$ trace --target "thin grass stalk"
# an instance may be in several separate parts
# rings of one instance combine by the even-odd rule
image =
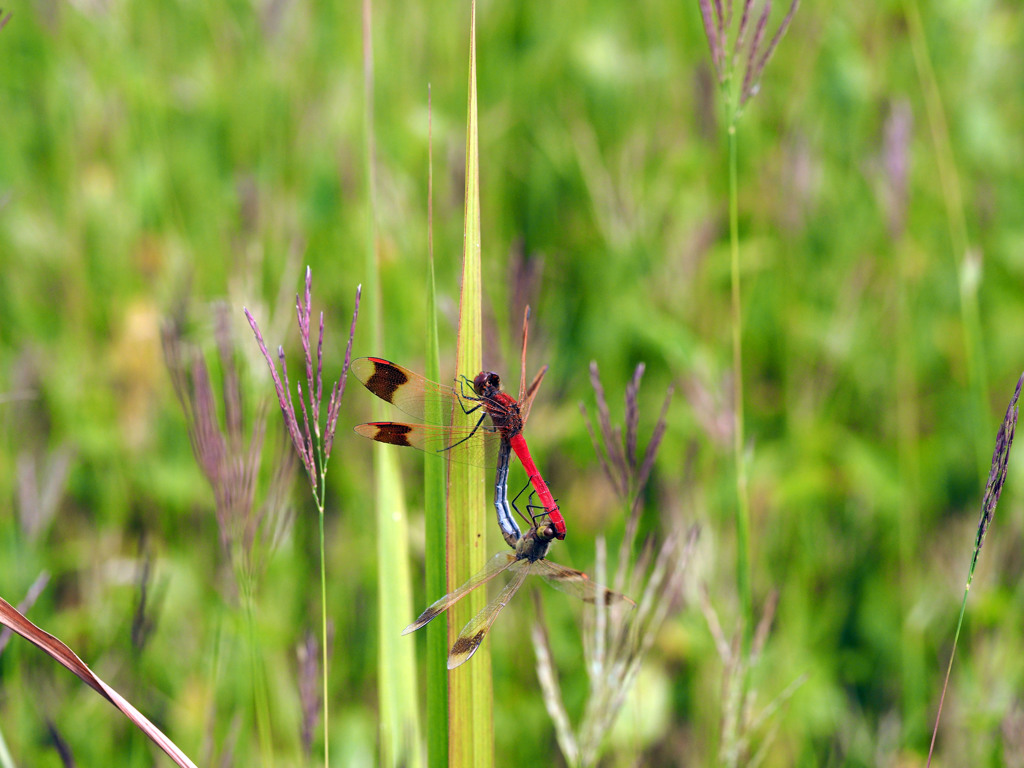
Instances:
[[[326,580],[325,522],[326,464],[321,453],[320,458],[319,489],[314,482],[313,493],[318,512],[318,529],[320,557],[321,616],[322,676],[323,698],[324,766],[329,768],[329,698],[328,693],[329,683],[328,650],[327,599]],[[322,444],[319,440],[316,448],[321,449]],[[282,354],[281,360],[283,369],[284,359]],[[349,350],[352,344],[350,335]],[[310,438],[307,425],[307,438]],[[357,295],[357,312],[358,310],[358,293]]]
[[[202,711],[203,722],[208,724],[204,734],[203,743],[200,755],[200,764],[209,765],[214,761],[213,724],[217,722],[217,703],[215,693],[218,689],[221,679],[224,638],[224,616],[218,611],[211,633],[212,639],[210,645],[212,649],[209,660],[208,667],[204,674],[207,685],[207,693],[203,700]]]
[[[223,427],[218,417],[215,394],[206,363],[198,349],[184,341],[178,321],[168,322],[163,331],[164,353],[174,388],[184,412],[195,457],[214,494],[220,538],[236,581],[239,599],[235,635],[250,666],[249,676],[260,758],[263,765],[272,765],[274,760],[271,714],[265,669],[257,640],[256,623],[256,595],[266,559],[274,549],[273,528],[289,517],[283,498],[284,489],[291,484],[294,456],[290,451],[278,462],[263,503],[257,508],[255,498],[266,425],[265,408],[258,408],[248,438],[243,425],[244,413],[239,374],[235,361],[235,344],[230,333],[226,307],[220,306],[217,311],[215,337],[223,375],[221,387]],[[312,380],[311,363],[307,360],[307,381]],[[308,314],[309,292],[305,307]]]
[[[933,66],[917,0],[904,0],[904,10],[907,21],[908,34],[925,104],[926,112],[935,152],[935,158],[957,274],[959,290],[961,321],[964,327],[964,354],[974,413],[969,421],[973,426],[978,473],[981,478],[988,458],[986,441],[991,425],[986,398],[988,380],[979,315],[977,290],[980,279],[980,257],[972,251],[968,237],[962,191],[945,115],[942,97]]]
[[[567,712],[563,704],[563,699],[552,657],[546,622],[543,616],[542,600],[539,592],[534,591],[535,608],[538,619],[531,628],[531,636],[537,657],[538,678],[545,705],[554,723],[557,740],[567,764],[576,767],[579,763],[579,752],[576,738]]]
[[[375,153],[373,125],[373,64],[371,10],[370,0],[362,0],[362,26],[364,89],[364,166],[367,189],[367,203],[366,233],[368,294],[370,298],[370,335],[372,348],[383,354],[383,340],[381,307],[382,301],[377,253],[375,211],[376,185],[374,157]],[[383,683],[384,667],[393,661],[383,656],[383,616],[378,622],[378,683],[381,706],[380,734],[382,757],[386,742],[385,703],[386,689]],[[385,514],[378,487],[375,483],[375,503],[378,538],[385,530],[383,518]],[[374,447],[374,465],[377,482],[382,471],[380,462],[386,459],[386,454]],[[378,574],[383,574],[388,566],[378,554]],[[374,402],[373,407],[374,418],[378,418],[382,409]],[[381,593],[382,581],[378,579],[378,597]],[[325,748],[325,768],[327,768],[327,752]],[[325,557],[321,547],[321,560]]]
[[[731,6],[723,11],[720,2],[713,6],[706,0],[700,0],[698,5],[723,99],[728,138],[729,218],[731,298],[733,401],[733,443],[737,496],[735,511],[736,539],[736,574],[740,613],[739,647],[744,661],[751,655],[753,626],[749,531],[750,527],[749,494],[745,449],[742,350],[742,304],[741,299],[738,224],[738,148],[737,123],[745,105],[759,90],[761,77],[770,58],[792,22],[800,0],[791,0],[786,14],[768,43],[768,23],[771,10],[770,0],[763,3],[755,21],[754,0],[744,0],[737,32],[730,43]],[[748,697],[750,664],[744,663],[734,699],[727,693],[722,738],[729,738],[731,728],[730,701],[745,701]],[[754,30],[747,43],[751,22]],[[744,71],[741,79],[739,69],[742,62]]]
[[[270,708],[266,673],[261,661],[255,625],[255,597],[248,583],[240,581],[243,585],[243,600],[246,620],[247,642],[249,652],[254,704],[256,711],[257,728],[261,754],[262,765],[274,765],[272,733],[270,723]]]
[[[448,650],[447,632],[448,616],[447,612],[426,626],[427,659],[427,756],[429,768],[443,768],[448,762],[448,673],[446,665]],[[446,573],[445,466],[440,460],[426,457],[424,475],[426,571],[426,595],[431,596],[446,594]],[[432,207],[432,118],[430,89],[428,84],[428,264],[426,377],[434,381],[440,381],[440,352],[437,322],[437,309],[433,246]],[[442,424],[442,414],[427,412],[427,420]]]
[[[732,336],[732,353],[734,392],[734,434],[733,444],[736,469],[737,500],[735,521],[737,538],[737,558],[736,569],[742,631],[742,647],[745,656],[750,653],[752,633],[752,601],[750,575],[748,482],[744,446],[743,379],[742,356],[742,306],[741,299],[738,226],[738,147],[736,119],[737,109],[734,92],[729,88],[728,97],[729,122],[728,127],[729,165],[729,210]]]
[[[475,2],[471,3],[465,192],[464,251],[456,373],[473,378],[481,368],[482,354],[481,288],[481,237],[479,187],[479,160],[476,81]],[[490,768],[493,764],[493,703],[490,648],[485,642],[471,662],[449,672],[449,765],[453,768]],[[484,473],[482,468],[449,462],[449,493],[446,519],[447,529],[447,592],[456,588],[468,577],[482,568],[486,559],[486,503],[484,495]],[[485,605],[485,590],[476,590],[449,610],[448,645],[453,644],[460,628]]]
[[[297,320],[305,358],[306,391],[310,399],[308,411],[302,392],[301,379],[297,384],[297,396],[303,415],[303,425],[300,429],[287,374],[286,359],[283,347],[278,347],[278,363],[271,357],[257,323],[247,308],[243,310],[270,371],[287,431],[307,473],[311,493],[318,511],[320,552],[323,689],[325,765],[329,765],[328,672],[328,639],[326,606],[325,507],[327,465],[333,445],[340,405],[344,392],[362,291],[361,285],[356,289],[355,303],[341,375],[332,387],[323,434],[319,422],[322,391],[322,357],[324,330],[323,313],[319,318],[319,331],[316,349],[316,367],[314,372],[310,334],[312,329],[311,296],[312,272],[307,266],[304,298],[296,297]],[[308,416],[310,410],[313,414],[313,432],[310,432]]]
[[[383,444],[374,444],[378,577],[378,688],[380,715],[380,765],[385,766],[419,766],[423,763],[416,682],[414,644],[402,641],[401,632],[412,612],[411,580],[408,545],[408,525],[404,493],[395,453]],[[371,307],[370,325],[373,347],[380,354],[384,351],[376,220],[376,196],[374,106],[374,80],[372,30],[372,6],[370,0],[364,0],[362,7],[362,31],[365,111],[364,116],[364,157],[367,188],[367,272],[369,276]],[[376,401],[374,405],[375,418],[383,418],[384,402]]]
[[[1024,380],[1024,373],[1018,380],[1015,390],[997,434],[987,481],[981,507],[981,514],[975,540],[974,548],[968,572],[958,620],[938,707],[926,764],[930,767],[935,745],[947,688],[965,613],[966,603],[975,570],[986,535],[993,519],[1006,477],[1008,463],[1018,417],[1018,405]]]
[[[754,26],[753,34],[747,47],[747,34],[755,11],[753,0],[744,0],[738,29],[731,45],[729,28],[733,19],[731,3],[724,11],[719,1],[713,5],[707,0],[700,0],[698,5],[723,99],[728,138],[730,267],[731,281],[732,360],[734,387],[733,418],[733,441],[737,491],[736,519],[737,537],[737,589],[740,602],[742,650],[749,655],[753,620],[750,578],[749,530],[749,495],[744,446],[744,434],[742,358],[742,308],[740,286],[738,222],[738,152],[737,123],[745,105],[758,91],[765,67],[792,21],[800,0],[791,0],[787,13],[769,42],[764,46],[772,3],[765,2]],[[741,80],[738,67],[741,61],[746,62]]]
[[[918,570],[917,548],[920,537],[920,418],[918,410],[918,384],[913,340],[915,324],[915,264],[905,237],[907,214],[907,182],[913,122],[910,102],[900,98],[892,104],[885,126],[882,150],[884,175],[883,200],[886,205],[889,235],[896,256],[895,272],[898,288],[895,307],[896,351],[894,365],[897,462],[900,480],[900,513],[898,521],[899,569],[901,604],[901,674],[903,722],[923,724],[925,720],[925,669],[921,630],[909,617],[915,598],[911,584]]]
[[[325,768],[329,768],[329,711],[328,696],[329,682],[328,659],[328,635],[327,612],[326,579],[325,534],[325,516],[322,506],[318,510],[318,526],[320,565],[321,597],[321,656],[323,715],[324,750],[324,760]]]

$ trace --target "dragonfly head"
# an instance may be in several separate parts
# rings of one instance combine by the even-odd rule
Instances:
[[[501,390],[500,378],[498,374],[490,371],[482,371],[474,378],[473,385],[474,390],[478,396],[484,397],[493,395],[496,392]]]
[[[556,531],[552,525],[546,523],[539,526],[531,528],[518,540],[516,548],[516,558],[520,560],[524,559],[534,562],[545,557],[552,541],[555,537]]]

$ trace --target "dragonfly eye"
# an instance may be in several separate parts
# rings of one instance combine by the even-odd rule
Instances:
[[[479,395],[483,395],[489,390],[501,390],[500,378],[497,373],[486,371],[482,371],[474,378],[473,385],[474,391]]]

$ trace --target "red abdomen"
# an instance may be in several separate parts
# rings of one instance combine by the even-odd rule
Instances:
[[[517,433],[510,440],[513,449],[519,458],[556,532],[557,539],[564,539],[566,532],[565,521],[548,487],[539,472],[529,452],[526,442],[521,433]]]

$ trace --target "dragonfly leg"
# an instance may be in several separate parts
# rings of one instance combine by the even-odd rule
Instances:
[[[536,516],[531,513],[529,518],[520,511],[516,504],[522,493],[531,487],[529,480],[527,483],[511,502],[512,507],[528,525],[534,524],[536,520]],[[531,492],[527,506],[527,510],[535,508],[540,508],[532,504],[532,499],[536,492]]]
[[[441,452],[448,451],[452,449],[471,438],[482,425],[485,418],[489,415],[485,412],[484,412],[470,433],[460,440],[444,448]]]
[[[534,490],[530,495],[526,508],[532,520],[533,525],[536,526],[538,518],[545,516],[548,512],[547,508],[541,504],[534,504],[533,500],[536,495]]]
[[[467,394],[465,388],[466,384],[470,385],[472,392],[472,383],[467,377],[463,375],[458,380],[460,387],[459,400],[460,406],[465,414],[470,414],[483,407],[483,398]],[[476,402],[478,404],[467,410],[462,401]]]

